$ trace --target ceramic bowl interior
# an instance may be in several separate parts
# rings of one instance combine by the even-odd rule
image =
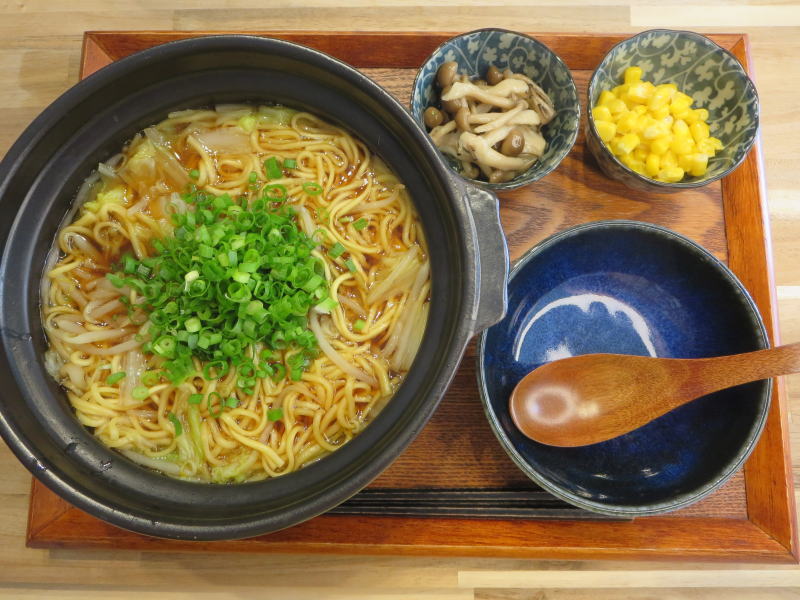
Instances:
[[[663,188],[677,189],[700,186],[723,177],[742,162],[755,139],[759,122],[759,104],[755,87],[739,62],[732,54],[704,36],[692,32],[668,30],[651,30],[636,35],[614,46],[601,62],[590,79],[587,112],[587,133],[598,140],[594,127],[591,110],[603,90],[610,90],[623,82],[624,70],[631,66],[640,66],[643,72],[642,79],[657,84],[672,83],[695,100],[692,108],[706,108],[710,114],[708,119],[711,135],[720,139],[725,146],[709,162],[706,174],[699,177],[688,177],[677,183],[658,182],[637,173],[621,163],[603,143],[590,147],[608,174],[627,183],[632,180]]]
[[[559,57],[538,40],[522,34],[496,29],[483,29],[464,34],[450,39],[437,48],[423,64],[418,73],[412,89],[411,110],[416,121],[424,128],[423,113],[427,107],[438,105],[439,90],[436,84],[436,75],[439,68],[444,62],[457,61],[459,73],[467,74],[471,78],[484,78],[488,68],[493,65],[502,71],[507,68],[527,76],[541,86],[553,101],[557,112],[556,117],[541,130],[547,142],[545,155],[529,169],[509,182],[493,184],[474,180],[484,187],[494,190],[514,189],[536,181],[555,169],[576,142],[579,124],[580,106],[575,85],[569,69]],[[458,162],[445,155],[454,170],[459,171]]]
[[[525,374],[548,361],[587,353],[615,353],[680,358],[708,357],[756,350],[768,346],[765,330],[754,304],[743,286],[723,264],[691,241],[659,226],[625,221],[609,221],[580,226],[554,236],[530,251],[514,268],[509,285],[509,309],[505,319],[482,334],[479,349],[479,373],[481,394],[489,420],[501,444],[522,470],[537,483],[559,497],[578,506],[603,513],[633,516],[670,511],[694,502],[720,486],[737,470],[753,447],[765,422],[772,381],[753,382],[703,397],[619,438],[588,446],[567,449],[543,445],[528,439],[515,428],[508,411],[509,394]]]

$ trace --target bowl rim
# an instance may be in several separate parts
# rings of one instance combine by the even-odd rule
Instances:
[[[536,178],[517,182],[512,181],[500,183],[491,183],[477,179],[467,178],[453,167],[448,160],[444,160],[449,170],[464,181],[494,192],[518,189],[536,182],[542,179],[556,169],[572,150],[576,142],[580,128],[581,108],[580,96],[571,71],[564,60],[548,46],[531,35],[502,28],[492,27],[486,27],[473,30],[456,35],[440,43],[421,63],[413,80],[408,105],[409,114],[429,139],[430,135],[422,122],[415,117],[413,110],[414,100],[418,98],[418,85],[425,67],[445,46],[460,38],[478,33],[492,33],[497,32],[525,38],[551,55],[557,64],[563,66],[567,73],[576,98],[575,109],[575,118],[577,125],[567,142],[564,150],[553,165],[543,170]],[[444,157],[443,153],[436,147],[437,152]],[[535,168],[535,163],[529,169]]]
[[[485,355],[489,328],[480,334],[476,359],[476,368],[479,392],[485,415],[497,440],[518,468],[538,485],[558,498],[580,508],[601,514],[620,517],[648,516],[678,510],[705,498],[726,483],[739,469],[752,452],[763,431],[771,402],[773,379],[768,379],[760,398],[761,410],[744,443],[735,455],[710,482],[683,493],[670,500],[634,506],[604,503],[587,499],[567,491],[538,472],[515,448],[491,407],[485,367]],[[754,317],[764,348],[770,347],[769,337],[761,315],[752,297],[738,278],[727,266],[699,244],[685,236],[663,226],[650,223],[624,219],[595,221],[574,226],[552,235],[529,249],[514,265],[509,274],[509,286],[525,265],[544,251],[566,240],[589,230],[614,228],[649,230],[687,248],[716,267],[718,271],[739,293],[742,301]]]
[[[741,71],[745,78],[747,87],[753,95],[754,101],[756,126],[753,134],[743,145],[743,150],[739,159],[723,171],[712,177],[700,181],[678,182],[671,183],[655,180],[636,172],[620,161],[606,146],[603,142],[598,143],[602,153],[609,158],[627,174],[632,176],[639,181],[650,186],[667,190],[691,189],[705,186],[726,176],[742,164],[759,135],[760,127],[760,99],[754,82],[737,57],[731,52],[710,38],[702,34],[688,30],[661,28],[654,28],[640,32],[617,43],[608,50],[592,73],[587,88],[586,108],[587,118],[587,128],[591,128],[592,132],[598,135],[592,112],[591,99],[593,91],[596,85],[596,78],[600,68],[614,51],[619,47],[643,35],[659,32],[682,34],[711,44],[731,58]]]

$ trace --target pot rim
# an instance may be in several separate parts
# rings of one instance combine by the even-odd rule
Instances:
[[[401,430],[390,423],[382,426],[381,435],[366,437],[369,427],[351,442],[325,458],[349,468],[337,480],[335,475],[319,476],[314,495],[287,507],[292,516],[287,520],[282,513],[263,513],[243,521],[221,523],[216,521],[171,522],[167,519],[156,520],[143,514],[134,514],[90,493],[74,478],[53,467],[24,434],[16,430],[4,398],[0,398],[0,433],[23,464],[46,485],[80,508],[115,525],[144,534],[181,539],[231,539],[251,536],[288,527],[324,512],[359,491],[391,463],[414,438],[431,416],[454,374],[465,347],[474,330],[478,296],[479,264],[469,208],[464,198],[464,188],[451,179],[434,146],[399,102],[379,85],[351,66],[322,52],[291,42],[245,35],[217,35],[170,42],[132,55],[105,67],[68,90],[43,111],[21,135],[0,164],[0,203],[17,170],[27,159],[33,147],[61,118],[69,109],[125,75],[150,63],[212,50],[233,50],[274,54],[312,64],[355,86],[375,102],[410,135],[413,144],[424,154],[450,205],[462,243],[458,251],[466,273],[454,285],[461,285],[458,314],[464,318],[453,321],[446,340],[438,342],[447,345],[439,361],[433,366],[429,380],[418,385],[426,395],[425,409],[409,417],[409,428]],[[5,251],[0,264],[0,343],[3,347],[0,363],[6,363],[18,389],[14,392],[27,398],[29,384],[21,386],[19,364],[11,364],[8,342],[11,333],[4,325],[8,301],[7,270],[11,259]],[[24,202],[16,209],[14,223],[6,232],[0,231],[0,242],[7,247],[25,206]],[[347,450],[362,446],[378,459],[364,463],[350,457]],[[305,481],[309,467],[277,479],[286,480],[294,476]],[[266,486],[274,479],[242,486]],[[122,460],[118,454],[106,449],[115,460]],[[171,481],[162,475],[154,474],[160,480]],[[374,427],[380,419],[379,415],[369,426]],[[80,458],[70,458],[78,464],[83,465]],[[181,482],[186,485],[210,485]],[[30,335],[23,342],[31,344]]]

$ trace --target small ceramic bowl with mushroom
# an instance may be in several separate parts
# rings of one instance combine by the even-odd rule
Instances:
[[[499,29],[482,29],[451,38],[436,49],[423,64],[414,82],[411,100],[411,112],[458,174],[494,191],[514,189],[536,181],[552,171],[570,151],[577,138],[580,114],[577,90],[569,70],[559,57],[539,41],[526,35]]]

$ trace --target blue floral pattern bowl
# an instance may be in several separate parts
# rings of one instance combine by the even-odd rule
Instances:
[[[591,77],[588,90],[586,135],[587,145],[602,169],[609,177],[620,181],[632,188],[648,191],[667,192],[703,186],[728,174],[743,161],[755,140],[759,123],[759,101],[754,85],[737,59],[729,52],[704,36],[693,32],[658,29],[643,32],[615,45],[603,59]],[[640,66],[643,71],[642,79],[658,84],[673,83],[682,91],[694,99],[693,108],[707,108],[711,135],[720,139],[725,147],[709,160],[707,173],[699,177],[688,177],[677,183],[667,183],[654,180],[635,172],[619,161],[600,139],[596,131],[591,110],[603,90],[609,90],[622,83],[625,69],[631,66]]]
[[[576,140],[579,127],[580,105],[575,84],[568,68],[560,58],[542,43],[526,35],[499,29],[482,29],[457,36],[445,42],[434,51],[422,65],[413,84],[410,106],[415,120],[424,128],[423,113],[426,108],[438,104],[438,90],[436,86],[436,75],[439,68],[445,62],[454,61],[458,62],[458,72],[466,74],[471,78],[483,78],[488,68],[493,65],[502,71],[507,68],[527,76],[537,83],[549,95],[555,106],[556,117],[541,130],[547,144],[545,154],[525,172],[508,182],[500,183],[490,183],[478,180],[470,180],[484,187],[495,191],[514,189],[536,181],[555,169],[572,148]],[[459,172],[458,162],[444,155],[455,171]]]

